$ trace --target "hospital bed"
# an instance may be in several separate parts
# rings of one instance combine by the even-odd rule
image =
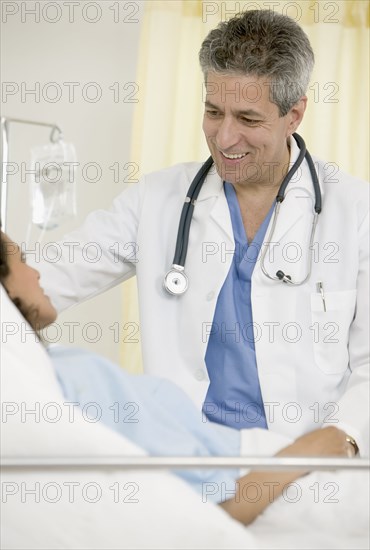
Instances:
[[[2,417],[1,422],[1,457],[2,465],[1,488],[1,549],[40,549],[44,548],[97,549],[185,549],[225,548],[240,549],[286,548],[313,549],[368,548],[369,488],[369,461],[365,459],[320,459],[269,458],[257,455],[272,454],[285,444],[279,436],[265,431],[266,441],[261,438],[258,452],[253,448],[254,456],[230,458],[148,457],[142,449],[99,423],[87,422],[76,409],[73,416],[57,414],[65,404],[47,354],[1,287],[1,325],[2,329],[1,376]],[[196,493],[183,481],[170,472],[174,468],[217,466],[221,468],[232,466],[284,469],[293,465],[319,469],[298,480],[251,525],[246,528],[231,518],[219,507]],[[245,497],[252,499],[259,496],[251,493]]]

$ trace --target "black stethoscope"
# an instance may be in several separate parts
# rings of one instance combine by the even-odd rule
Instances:
[[[188,278],[184,270],[188,246],[191,221],[195,204],[204,181],[213,163],[212,157],[209,157],[199,170],[191,184],[187,193],[179,222],[175,253],[172,266],[166,275],[164,281],[164,287],[171,295],[181,295],[188,289]],[[307,161],[311,175],[315,196],[314,213],[311,232],[309,249],[310,251],[310,263],[306,277],[300,281],[293,281],[290,276],[278,269],[275,276],[270,275],[266,270],[265,265],[265,259],[268,247],[265,246],[261,258],[261,268],[264,275],[272,280],[277,280],[294,285],[300,285],[307,281],[311,275],[313,248],[314,238],[318,217],[322,209],[321,193],[317,175],[312,158],[306,148],[305,142],[297,133],[292,134],[298,145],[300,150],[298,158],[285,177],[280,187],[277,195],[273,221],[269,235],[266,242],[271,243],[281,205],[285,197],[285,192],[288,184],[305,158]]]

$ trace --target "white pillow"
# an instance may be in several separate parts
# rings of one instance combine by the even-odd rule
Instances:
[[[2,476],[1,549],[78,549],[83,548],[98,549],[233,548],[257,548],[256,542],[243,526],[230,518],[222,509],[210,503],[203,503],[201,497],[181,480],[169,473],[145,471],[101,468],[80,470],[4,470]],[[76,408],[72,422],[69,416],[70,407],[65,406],[50,360],[28,325],[1,287],[1,391],[2,407],[1,430],[1,457],[56,456],[143,455],[144,451],[103,425],[88,423]]]

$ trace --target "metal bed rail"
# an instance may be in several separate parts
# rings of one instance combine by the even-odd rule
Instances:
[[[322,470],[370,470],[370,458],[311,457],[257,457],[253,456],[245,457],[166,457],[128,456],[74,457],[23,457],[9,456],[1,458],[0,465],[1,470],[20,470],[29,469],[33,470],[54,469],[91,469],[102,468],[143,470],[144,469],[180,469],[203,468],[245,468],[262,471],[270,470],[281,471],[294,469],[307,471]]]

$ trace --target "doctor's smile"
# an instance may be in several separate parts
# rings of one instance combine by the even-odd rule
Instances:
[[[239,161],[247,155],[249,153],[238,153],[228,154],[224,152],[220,151],[221,153],[226,159],[231,160]]]

